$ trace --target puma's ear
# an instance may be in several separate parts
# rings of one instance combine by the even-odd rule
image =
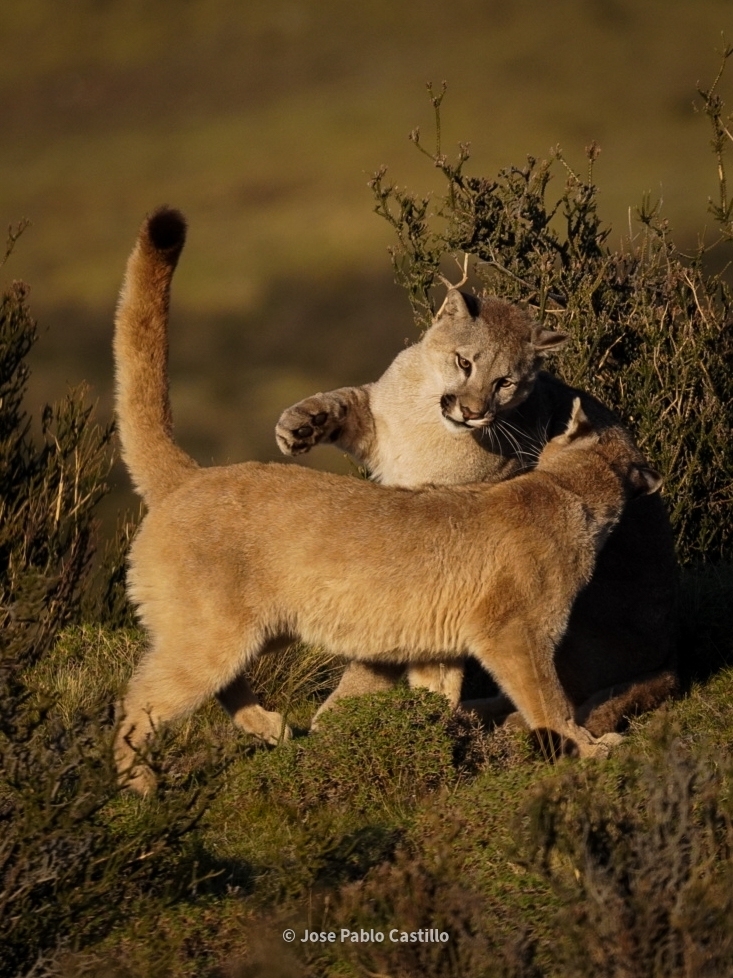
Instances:
[[[445,317],[457,320],[465,320],[476,318],[479,312],[479,303],[475,296],[462,292],[455,288],[450,288],[447,293],[445,299],[436,316],[436,320]]]
[[[569,334],[545,329],[536,324],[532,331],[531,342],[537,352],[543,355],[548,353],[566,343],[569,338]]]
[[[632,497],[656,493],[661,487],[663,480],[661,474],[653,468],[647,465],[633,464],[630,470],[630,480],[632,488]]]
[[[564,434],[568,442],[589,434],[594,430],[592,425],[582,407],[580,397],[574,397],[571,415]]]

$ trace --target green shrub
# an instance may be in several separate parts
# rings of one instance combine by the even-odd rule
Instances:
[[[677,247],[657,205],[644,201],[638,212],[638,231],[617,251],[606,246],[609,233],[598,213],[594,166],[600,151],[594,143],[587,148],[588,174],[580,176],[568,166],[559,148],[544,162],[529,157],[525,166],[506,168],[495,179],[466,175],[469,147],[463,143],[454,162],[441,151],[440,108],[445,91],[430,94],[436,111],[437,141],[434,153],[424,150],[418,129],[410,137],[445,178],[446,192],[440,199],[416,196],[387,182],[385,167],[371,181],[377,212],[393,226],[399,242],[391,252],[398,282],[407,288],[418,322],[426,327],[434,310],[433,288],[447,255],[470,255],[480,284],[489,292],[532,307],[540,321],[570,333],[574,341],[561,359],[561,374],[567,382],[587,389],[614,408],[633,430],[641,447],[666,477],[666,495],[682,561],[732,556],[733,522],[728,518],[733,500],[733,295],[723,275],[706,272],[708,255],[733,241],[732,203],[727,197],[724,151],[732,136],[717,89],[722,70],[709,90],[700,90],[703,107],[712,122],[720,185],[720,202],[709,206],[720,232],[717,239],[687,255]],[[551,181],[559,172],[565,184],[551,195]]]
[[[425,793],[453,783],[463,773],[477,770],[484,763],[486,752],[478,722],[468,715],[453,712],[444,696],[420,689],[410,690],[399,688],[365,697],[346,698],[319,720],[319,730],[303,743],[294,740],[262,763],[260,789],[282,802],[296,805],[303,811],[324,805],[350,808],[352,812],[366,812],[413,804]]]
[[[43,409],[40,444],[36,445],[30,434],[31,421],[21,406],[29,372],[24,360],[36,338],[36,327],[27,308],[27,289],[17,282],[0,298],[0,551],[0,620],[3,670],[33,663],[51,646],[58,632],[77,610],[93,547],[93,509],[106,490],[105,480],[109,467],[109,429],[101,430],[91,422],[91,408],[84,406],[83,391],[72,392],[60,405]]]
[[[83,621],[112,628],[130,628],[135,627],[137,620],[132,606],[128,599],[126,591],[126,579],[127,559],[131,545],[143,514],[143,507],[141,503],[137,514],[126,512],[119,514],[115,531],[111,538],[106,541],[100,561],[81,606],[81,617]]]
[[[57,705],[59,691],[37,682],[63,626],[79,619],[83,593],[90,588],[90,570],[94,544],[94,507],[106,490],[110,431],[96,426],[81,391],[71,393],[60,405],[44,408],[38,443],[22,404],[28,376],[25,359],[36,338],[36,327],[28,311],[26,287],[16,282],[0,297],[0,696],[3,702],[0,717],[0,974],[40,973],[59,947],[80,947],[100,937],[144,899],[156,894],[166,899],[186,891],[196,876],[196,857],[184,841],[201,816],[208,793],[190,780],[166,777],[166,765],[153,755],[163,774],[160,797],[135,819],[135,800],[118,801],[119,785],[112,761],[109,704],[79,697],[65,714]],[[213,784],[225,761],[216,752],[200,776],[212,775]]]
[[[564,934],[557,963],[568,978],[588,975],[589,962],[597,978],[631,975],[640,978],[665,978],[672,975],[717,976],[733,972],[733,823],[730,802],[731,764],[711,761],[704,751],[693,752],[667,730],[649,761],[629,757],[618,779],[613,781],[600,769],[586,771],[581,778],[576,770],[541,787],[532,808],[528,848],[566,906],[558,918],[558,931]]]

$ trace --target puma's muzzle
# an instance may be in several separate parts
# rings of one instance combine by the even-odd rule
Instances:
[[[476,411],[476,405],[463,404],[456,394],[444,394],[440,401],[441,411],[445,420],[460,428],[479,429],[489,426],[495,419],[495,411],[491,410],[488,405],[480,405]]]

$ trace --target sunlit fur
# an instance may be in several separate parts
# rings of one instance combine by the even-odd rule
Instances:
[[[179,213],[162,209],[144,223],[128,266],[116,318],[117,411],[124,458],[149,509],[132,547],[127,588],[150,638],[150,647],[123,697],[115,749],[119,768],[137,790],[147,791],[153,778],[139,754],[152,730],[217,694],[239,726],[273,743],[286,734],[282,717],[258,706],[244,674],[259,654],[295,637],[366,662],[427,663],[473,655],[490,671],[533,729],[550,731],[584,756],[606,751],[609,739],[598,741],[574,720],[574,708],[560,684],[554,665],[554,651],[564,632],[573,600],[592,575],[597,552],[631,496],[657,491],[660,480],[619,428],[596,433],[576,399],[565,431],[547,444],[534,471],[494,486],[485,484],[407,490],[285,465],[248,463],[200,469],[171,440],[166,359],[168,290],[186,230]]]

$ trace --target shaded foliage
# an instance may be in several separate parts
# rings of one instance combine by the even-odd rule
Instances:
[[[28,376],[25,359],[36,338],[36,326],[27,307],[27,288],[16,282],[0,298],[0,694],[3,706],[0,716],[0,914],[1,974],[16,975],[40,966],[60,945],[82,946],[106,933],[145,894],[173,895],[186,891],[195,873],[193,857],[186,854],[184,840],[201,816],[206,795],[194,784],[163,783],[162,795],[129,832],[129,822],[114,806],[119,787],[110,752],[110,718],[81,711],[63,723],[51,698],[38,695],[26,678],[53,646],[62,628],[79,617],[83,593],[89,588],[95,531],[94,507],[105,492],[111,429],[96,426],[82,391],[73,392],[59,405],[43,409],[39,442],[22,404]],[[213,760],[211,770],[221,769],[221,760]]]
[[[589,962],[598,978],[661,978],[668,975],[717,976],[733,970],[733,824],[729,798],[730,768],[712,764],[702,753],[695,754],[667,733],[668,746],[647,763],[629,759],[618,786],[612,787],[594,772],[582,779],[574,772],[541,788],[531,808],[530,850],[566,905],[557,922],[565,938],[560,947],[563,973],[570,977],[588,974]]]
[[[446,255],[469,254],[480,283],[490,293],[531,306],[540,321],[569,332],[575,340],[560,361],[563,379],[588,390],[613,407],[634,431],[640,446],[666,477],[666,493],[682,560],[731,556],[733,526],[727,517],[733,498],[733,371],[733,295],[723,275],[706,272],[708,253],[729,243],[733,229],[723,160],[731,132],[717,89],[722,70],[712,87],[700,92],[704,109],[713,124],[721,200],[709,206],[719,228],[718,239],[685,255],[676,245],[658,206],[645,199],[637,213],[638,231],[618,251],[608,247],[609,229],[600,218],[593,168],[601,150],[593,143],[587,149],[588,171],[584,176],[572,171],[558,148],[547,161],[529,157],[525,166],[506,168],[495,179],[466,175],[470,147],[463,143],[453,161],[440,149],[440,107],[445,91],[430,94],[436,113],[438,139],[434,152],[424,150],[418,129],[410,137],[446,179],[446,192],[438,200],[413,194],[388,183],[384,167],[371,180],[377,212],[393,226],[399,242],[391,252],[398,282],[407,289],[418,321],[427,327],[434,310],[433,286],[437,284]],[[559,173],[565,185],[551,194],[551,181]],[[724,64],[733,49],[725,49]]]

